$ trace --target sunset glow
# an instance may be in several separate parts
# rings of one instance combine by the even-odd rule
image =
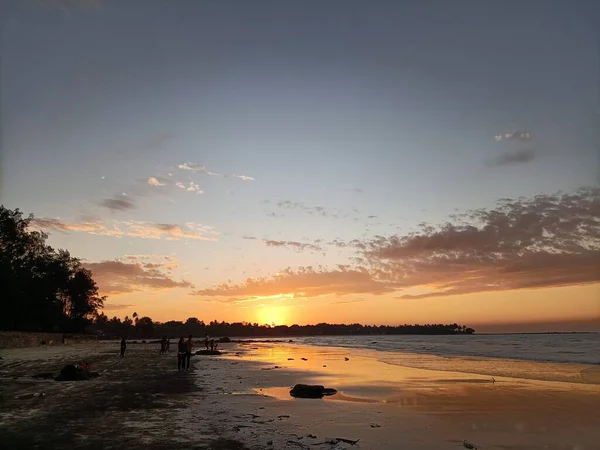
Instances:
[[[306,14],[300,2],[286,10],[241,2],[235,11],[220,2],[197,2],[177,11],[170,2],[144,2],[144,21],[133,2],[98,2],[99,8],[68,11],[32,2],[12,2],[1,28],[2,204],[36,215],[31,227],[49,233],[48,244],[82,258],[106,298],[104,314],[123,318],[137,312],[158,321],[197,319],[285,324],[326,322],[380,324],[429,323],[463,323],[481,330],[600,330],[600,189],[598,185],[596,103],[598,89],[597,40],[584,38],[596,30],[582,18],[563,22],[560,14],[539,16],[539,28],[552,31],[531,35],[531,18],[490,4],[488,17],[503,18],[485,25],[464,6],[441,2],[434,27],[409,18],[425,13],[418,1],[386,14],[359,4],[338,21],[339,11],[320,5],[317,14]],[[374,29],[355,29],[367,16]]]

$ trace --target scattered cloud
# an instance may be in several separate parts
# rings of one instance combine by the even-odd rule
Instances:
[[[105,199],[99,202],[100,206],[104,207],[108,209],[112,212],[120,211],[120,212],[132,210],[136,208],[136,206],[134,202],[127,198],[122,198],[127,196],[126,193],[122,193],[121,197],[117,196],[109,199]]]
[[[286,294],[310,298],[325,295],[369,294],[374,295],[397,292],[402,299],[415,299],[495,291],[566,286],[600,282],[600,188],[589,188],[566,194],[538,195],[532,198],[501,199],[494,208],[476,210],[453,216],[452,221],[434,227],[424,223],[419,231],[405,235],[377,236],[366,240],[332,241],[355,249],[357,255],[349,259],[357,266],[346,265],[331,269],[310,267],[295,269],[289,268],[269,278],[250,278],[246,282],[237,284],[229,282],[212,288],[194,291],[195,295],[234,298],[240,300],[244,298]],[[268,241],[270,246],[302,248],[303,244],[292,241]]]
[[[500,142],[507,140],[512,140],[527,141],[531,140],[531,136],[529,132],[519,130],[515,130],[511,132],[500,134],[494,136],[495,141]]]
[[[47,231],[54,230],[62,232],[86,232],[93,235],[116,236],[124,236],[141,238],[146,239],[163,239],[177,241],[175,240],[186,239],[212,241],[216,241],[219,234],[215,229],[209,226],[189,222],[184,224],[159,223],[136,221],[86,222],[72,222],[56,219],[41,218],[33,220],[33,225],[40,229]]]
[[[191,288],[194,286],[188,281],[184,280],[176,281],[163,266],[146,267],[142,264],[137,262],[130,263],[116,260],[93,263],[85,263],[85,267],[92,271],[93,276],[97,283],[101,294],[106,295],[114,295],[152,289]]]
[[[289,268],[280,272],[271,278],[249,278],[246,282],[239,284],[233,284],[227,283],[211,288],[194,291],[194,295],[206,297],[224,297],[239,300],[250,297],[260,297],[278,295],[292,294],[297,297],[310,298],[325,295],[331,295],[342,296],[347,294],[366,293],[377,295],[393,292],[394,288],[390,283],[376,280],[366,268],[350,268],[350,266],[338,266],[338,268],[330,271],[321,269],[316,270],[311,267],[295,269]]]
[[[359,244],[364,257],[379,277],[402,287],[428,286],[428,292],[401,296],[405,298],[421,298],[513,289],[566,286],[600,281],[600,188],[591,188],[569,194],[539,195],[529,199],[502,199],[496,208],[472,211],[457,217],[458,222],[445,224],[438,227],[424,226],[420,232],[403,236],[380,237]]]
[[[247,175],[240,175],[234,174],[230,175],[226,175],[219,173],[210,171],[204,166],[197,163],[190,162],[186,162],[178,165],[178,169],[188,171],[199,173],[203,173],[211,176],[215,176],[229,178],[235,178],[244,181],[255,181],[255,178]]]
[[[277,205],[279,208],[291,210],[300,210],[305,212],[311,215],[317,215],[323,217],[330,217],[339,218],[338,214],[328,210],[321,206],[309,206],[301,202],[295,201],[285,200],[277,202]]]
[[[489,166],[497,166],[514,165],[526,163],[534,160],[536,156],[536,152],[532,149],[522,149],[512,152],[508,152],[501,155],[486,163]]]
[[[165,183],[161,183],[156,177],[149,177],[147,182],[149,185],[156,186],[165,186]]]
[[[204,173],[211,176],[222,176],[221,174],[214,172],[208,171],[206,167],[198,164],[196,163],[189,162],[185,163],[182,163],[177,166],[179,169],[188,171]]]
[[[352,190],[356,193],[359,193],[360,194],[364,193],[364,190],[359,188],[355,188]]]
[[[67,222],[59,219],[43,218],[36,218],[32,220],[32,225],[37,228],[47,230],[54,230],[66,233],[73,231],[90,232],[88,233],[99,232],[104,232],[108,231],[104,225],[94,222],[89,221],[75,222]]]
[[[303,251],[307,250],[318,251],[322,251],[322,248],[320,246],[308,243],[303,243],[295,241],[271,240],[263,240],[264,244],[269,247],[281,247],[295,250],[296,251]]]
[[[239,179],[243,181],[255,181],[255,178],[254,178],[250,176],[242,175],[237,175],[235,174],[231,176],[238,179]]]

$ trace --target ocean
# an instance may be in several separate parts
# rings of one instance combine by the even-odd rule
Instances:
[[[329,336],[295,339],[296,342],[311,345],[375,350],[385,352],[435,355],[441,357],[476,357],[510,359],[543,362],[552,362],[582,364],[600,364],[600,333],[575,333],[571,334],[527,334],[463,335],[430,335],[358,336]]]

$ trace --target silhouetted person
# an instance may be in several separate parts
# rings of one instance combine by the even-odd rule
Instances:
[[[206,350],[209,350],[209,336],[210,335],[206,334],[205,333],[204,344],[206,348]]]
[[[123,337],[120,344],[120,355],[122,359],[124,356],[127,345],[125,337]]]
[[[161,342],[161,347],[159,355],[160,354],[164,354],[166,353],[167,343],[167,337],[165,336],[163,336]]]
[[[167,352],[170,352],[170,340],[171,339],[167,338],[166,348]]]
[[[189,370],[192,351],[194,347],[194,344],[192,339],[192,335],[189,335],[187,340],[185,344],[186,346],[186,351],[185,355],[186,361],[186,370]]]
[[[182,368],[185,369],[186,349],[186,344],[183,336],[179,338],[178,347],[178,370],[179,372]]]

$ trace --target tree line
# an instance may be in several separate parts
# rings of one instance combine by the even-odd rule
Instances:
[[[240,322],[233,323],[213,321],[207,323],[195,317],[188,318],[185,322],[181,321],[155,322],[149,317],[139,317],[137,313],[133,314],[132,318],[126,317],[122,320],[116,316],[110,319],[101,312],[90,326],[90,330],[107,339],[112,339],[121,337],[134,338],[154,338],[164,336],[172,338],[190,335],[201,337],[207,334],[211,336],[226,337],[292,337],[326,335],[394,335],[417,334],[437,335],[460,334],[473,334],[475,330],[464,325],[452,324],[430,324],[426,325],[374,326],[355,324],[335,324],[321,323],[314,325],[259,325],[258,323]]]
[[[81,260],[62,249],[56,250],[46,244],[48,234],[30,229],[34,216],[25,217],[19,209],[12,210],[0,205],[0,282],[2,301],[0,308],[0,330],[72,332],[80,333],[87,332],[106,337],[130,337],[151,338],[161,336],[177,337],[190,334],[200,336],[267,337],[326,335],[432,334],[472,334],[475,330],[458,324],[407,325],[393,326],[374,326],[320,323],[316,325],[271,326],[245,322],[230,323],[213,321],[206,323],[194,317],[182,321],[155,322],[149,317],[139,317],[137,313],[123,319],[115,317],[110,319],[101,311],[107,297],[101,297],[91,271],[83,267]]]
[[[2,301],[0,313],[0,330],[83,332],[103,305],[105,298],[98,295],[98,289],[91,272],[83,267],[81,261],[62,249],[56,250],[46,244],[47,234],[29,229],[33,216],[24,217],[19,209],[11,210],[1,205],[0,210],[0,281]]]

